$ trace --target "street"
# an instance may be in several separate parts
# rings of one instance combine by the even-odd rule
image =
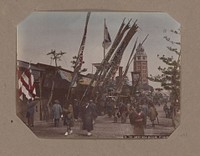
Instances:
[[[67,127],[62,125],[64,124],[60,120],[60,124],[58,128],[53,126],[53,121],[49,122],[44,121],[36,122],[34,127],[30,128],[36,135],[37,136],[43,138],[54,138],[58,139],[73,138],[98,138],[102,139],[111,138],[123,138],[128,135],[133,135],[133,128],[131,124],[130,123],[128,117],[126,123],[121,123],[121,121],[119,117],[117,124],[113,122],[113,118],[110,118],[106,115],[103,116],[98,116],[98,117],[95,122],[94,126],[94,130],[92,132],[92,136],[86,136],[87,132],[82,130],[81,129],[81,120],[75,121],[72,134],[67,136],[64,135],[66,131]],[[163,106],[162,105],[160,106],[156,106],[156,108],[158,113],[159,125],[157,121],[155,122],[156,124],[154,128],[152,127],[151,122],[148,118],[147,121],[147,125],[145,129],[145,135],[149,135],[154,136],[159,135],[169,135],[173,132],[174,128],[172,127],[172,123],[171,119],[165,117],[165,114],[163,110]]]

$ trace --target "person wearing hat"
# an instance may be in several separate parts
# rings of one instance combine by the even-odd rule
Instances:
[[[93,115],[94,119],[93,123],[95,123],[95,121],[98,115],[98,111],[96,103],[95,104],[93,100],[90,100],[89,102],[92,107],[93,107],[94,111],[95,114],[93,114],[94,116]]]
[[[127,111],[127,106],[122,102],[120,102],[119,113],[120,111],[121,117],[121,123],[125,123],[126,121],[128,110]]]
[[[63,108],[64,120],[64,125],[68,126],[67,127],[67,130],[65,134],[65,135],[72,134],[73,130],[72,132],[72,128],[74,124],[74,115],[73,108],[72,104],[68,104],[70,105],[66,108]]]
[[[31,100],[33,99],[29,99],[27,102],[27,112],[26,116],[28,120],[28,125],[29,127],[33,127],[34,125],[34,118],[35,106],[37,103],[38,102]]]
[[[79,101],[76,99],[74,99],[73,109],[74,113],[74,120],[77,121],[79,117],[80,111]]]
[[[118,118],[120,118],[120,114],[118,105],[116,103],[114,106],[114,114],[113,112],[114,119],[114,123],[117,123]]]
[[[55,100],[53,105],[52,110],[54,122],[54,126],[57,127],[58,127],[60,118],[61,118],[62,110],[62,108],[59,101],[57,100]]]
[[[152,123],[152,127],[154,128],[155,127],[155,123],[154,123],[158,115],[158,113],[156,109],[154,104],[150,102],[149,107],[149,118]]]
[[[130,112],[130,115],[129,115],[131,126],[132,124],[134,129],[133,131],[134,135],[144,135],[144,128],[145,120],[145,116],[140,105],[135,109],[133,106]]]
[[[83,130],[87,130],[87,135],[90,136],[92,135],[91,131],[93,130],[93,122],[96,117],[96,112],[94,108],[91,104],[92,103],[88,102],[82,107],[81,115],[83,124],[82,127]]]

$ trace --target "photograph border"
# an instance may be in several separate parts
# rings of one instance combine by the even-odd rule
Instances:
[[[199,46],[200,30],[199,25],[200,21],[199,16],[200,12],[197,7],[200,3],[199,1],[193,1],[193,3],[189,1],[183,0],[166,1],[152,0],[152,2],[141,0],[143,1],[138,0],[134,2],[130,0],[111,0],[108,2],[96,0],[78,1],[69,1],[67,2],[63,0],[55,1],[51,0],[37,1],[29,1],[18,0],[14,1],[0,1],[0,8],[1,12],[0,17],[1,25],[0,25],[2,56],[1,61],[2,65],[0,70],[2,80],[0,84],[2,86],[1,95],[1,104],[0,106],[1,110],[0,117],[1,115],[0,128],[1,133],[0,152],[4,155],[57,155],[86,155],[90,156],[99,155],[131,155],[135,154],[142,155],[181,155],[196,155],[199,151],[199,144],[198,133],[200,129],[199,118],[198,120],[200,107],[198,104],[199,100],[199,88],[198,78],[200,75],[197,70],[199,69]],[[15,104],[16,100],[16,89],[15,91],[16,81],[16,40],[17,24],[18,24],[34,11],[43,11],[61,11],[65,10],[74,11],[86,10],[99,11],[130,11],[135,12],[137,11],[166,12],[180,23],[182,27],[181,32],[181,45],[182,53],[181,68],[181,124],[168,139],[148,140],[117,140],[119,139],[99,140],[94,139],[90,140],[65,139],[63,140],[47,139],[40,139],[32,133],[16,115],[16,108]]]

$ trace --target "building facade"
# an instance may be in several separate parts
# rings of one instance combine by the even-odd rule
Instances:
[[[136,72],[140,74],[139,85],[149,84],[148,83],[148,78],[147,80],[148,74],[148,67],[147,54],[146,54],[144,49],[141,43],[140,43],[136,50],[136,52],[134,56],[134,68],[133,66],[134,72]]]

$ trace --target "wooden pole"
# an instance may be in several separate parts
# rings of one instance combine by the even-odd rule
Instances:
[[[40,120],[43,120],[43,109],[42,96],[42,87],[43,73],[42,76],[40,74],[40,83],[39,81],[40,85],[39,83],[40,95]]]
[[[104,39],[103,43],[104,41],[103,50],[103,59],[105,59],[105,29],[106,19],[104,17]]]

